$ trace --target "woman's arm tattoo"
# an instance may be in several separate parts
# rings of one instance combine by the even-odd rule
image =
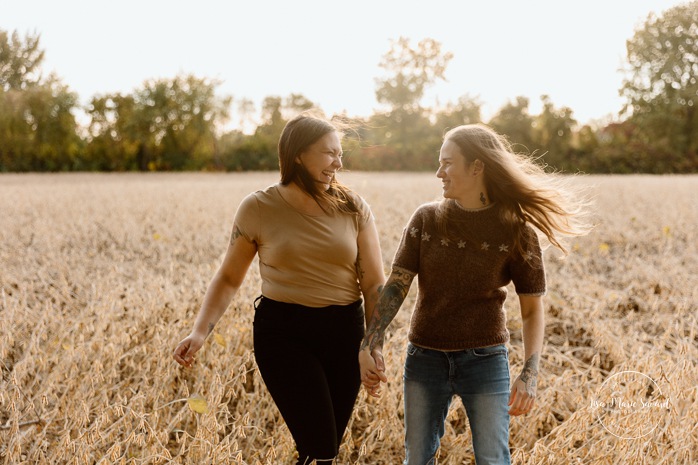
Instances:
[[[391,275],[386,284],[381,290],[370,321],[366,333],[364,340],[361,346],[361,351],[367,347],[370,351],[383,344],[385,331],[399,310],[406,297],[415,274],[401,270],[393,270]]]
[[[538,353],[533,353],[526,361],[521,373],[520,378],[524,383],[526,391],[529,396],[535,396],[536,390],[537,379],[538,371],[539,357]]]
[[[230,244],[232,245],[238,238],[242,236],[242,234],[238,226],[235,224],[233,227],[233,229],[230,240]]]
[[[361,266],[361,257],[360,253],[358,254],[357,255],[357,259],[355,264],[357,275],[359,281],[363,280],[364,275],[365,273],[362,267]]]

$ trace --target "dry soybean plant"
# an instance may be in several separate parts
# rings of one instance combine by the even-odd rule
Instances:
[[[225,251],[236,207],[245,194],[277,181],[277,173],[232,174],[122,174],[0,175],[0,194],[0,462],[4,464],[290,464],[294,453],[291,437],[261,381],[252,352],[252,302],[259,293],[260,283],[256,262],[234,302],[204,346],[193,369],[181,369],[170,357],[175,344],[189,331],[206,288]],[[510,446],[516,464],[698,463],[697,343],[698,255],[694,232],[698,219],[698,176],[589,176],[575,180],[588,185],[595,196],[597,227],[590,235],[569,241],[570,253],[564,260],[552,249],[545,254],[548,278],[546,346],[542,361],[537,408],[526,416],[512,418]],[[403,453],[402,365],[411,308],[416,293],[414,288],[389,330],[385,351],[389,381],[378,400],[361,394],[339,455],[339,464],[399,464]],[[440,198],[440,185],[431,173],[344,173],[343,180],[362,194],[372,206],[381,237],[386,274],[406,220],[420,203]],[[450,410],[439,456],[441,464],[474,464],[467,418],[458,400]],[[512,291],[507,301],[511,371],[515,376],[522,364],[521,323]]]

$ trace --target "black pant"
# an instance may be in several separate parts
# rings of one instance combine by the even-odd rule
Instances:
[[[358,362],[358,350],[364,334],[364,313],[361,299],[351,304],[314,308],[274,301],[265,297],[256,300],[254,323],[254,348],[256,361],[264,381],[294,439],[299,456],[298,464],[306,464],[314,460],[330,462],[337,455],[343,434],[349,421],[360,387],[360,372]]]

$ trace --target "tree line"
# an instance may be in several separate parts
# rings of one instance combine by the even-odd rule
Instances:
[[[689,173],[698,172],[698,27],[698,1],[693,1],[648,17],[627,42],[626,77],[619,92],[627,102],[615,121],[595,126],[577,124],[571,108],[556,106],[547,95],[541,96],[542,109],[537,115],[529,112],[529,98],[518,96],[498,110],[491,119],[482,121],[480,100],[467,94],[438,108],[425,107],[420,103],[426,88],[443,78],[453,54],[442,50],[440,42],[427,38],[414,45],[405,37],[393,41],[379,64],[386,74],[376,80],[376,99],[388,110],[365,117],[331,116],[344,129],[345,168],[356,170],[433,170],[444,130],[462,124],[483,122],[506,134],[518,152],[530,154],[551,169],[566,172],[611,173]],[[0,172],[57,171],[277,170],[276,143],[286,121],[301,111],[316,110],[320,107],[300,94],[267,97],[262,103],[260,121],[252,133],[219,130],[231,116],[232,97],[217,95],[218,81],[189,75],[147,81],[129,94],[116,93],[93,96],[85,107],[78,105],[78,96],[55,75],[43,76],[40,66],[44,57],[38,34],[21,35],[0,30]],[[251,101],[240,100],[237,110],[244,116],[254,111]],[[87,123],[78,124],[75,116],[80,109],[86,115]]]

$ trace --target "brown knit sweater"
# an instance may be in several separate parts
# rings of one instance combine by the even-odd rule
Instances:
[[[457,227],[449,228],[447,238],[438,232],[435,217],[439,202],[434,202],[418,207],[403,232],[403,236],[392,265],[418,274],[418,294],[409,330],[409,340],[417,346],[446,351],[451,351],[490,346],[507,342],[509,338],[503,306],[507,293],[506,286],[513,281],[517,295],[543,295],[546,291],[545,276],[538,237],[530,226],[526,225],[525,257],[515,251],[512,235],[499,219],[499,210],[496,204],[477,210],[468,210],[456,207]]]

